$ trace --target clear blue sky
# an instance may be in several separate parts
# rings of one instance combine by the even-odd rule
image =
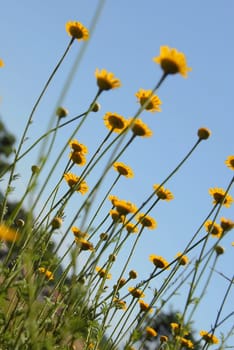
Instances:
[[[163,102],[161,114],[142,113],[142,118],[152,129],[155,135],[150,139],[138,139],[121,159],[133,167],[135,174],[135,179],[123,181],[114,194],[140,205],[146,196],[151,193],[153,184],[161,182],[183,157],[196,140],[197,129],[203,125],[212,130],[212,137],[201,145],[181,170],[167,185],[175,195],[175,201],[168,203],[163,203],[151,213],[158,222],[158,229],[154,232],[145,233],[144,242],[136,253],[142,256],[134,265],[135,269],[144,275],[151,267],[148,256],[153,253],[162,255],[169,260],[181,249],[197,228],[211,208],[211,199],[208,194],[209,187],[226,187],[233,174],[224,164],[226,157],[234,154],[233,131],[233,70],[234,48],[233,44],[234,22],[234,4],[233,0],[215,1],[208,0],[148,1],[105,1],[97,24],[78,69],[74,75],[70,89],[63,102],[73,116],[85,110],[90,103],[97,89],[94,74],[96,68],[106,68],[122,80],[122,88],[107,93],[99,99],[103,109],[91,118],[78,137],[81,142],[87,144],[90,150],[94,150],[106,133],[101,120],[106,111],[116,112],[128,117],[132,116],[138,108],[135,95],[139,88],[151,89],[161,76],[161,70],[151,59],[159,54],[160,45],[172,46],[186,54],[188,64],[193,69],[186,80],[178,75],[168,78],[157,93]],[[23,130],[28,116],[38,94],[69,41],[64,24],[70,20],[80,21],[89,28],[96,8],[99,2],[95,0],[83,1],[59,1],[55,0],[35,2],[23,0],[2,3],[0,15],[0,56],[5,62],[5,68],[0,70],[0,115],[11,132],[19,136]],[[29,135],[32,140],[43,133],[62,89],[63,84],[83,44],[76,42],[55,78],[36,113]],[[212,286],[213,293],[209,295],[197,316],[196,328],[210,329],[227,284],[218,274]],[[217,269],[230,277],[233,273],[233,249],[229,244],[234,240],[232,231],[224,242],[226,254],[221,258]],[[30,155],[23,163],[18,188],[23,191],[34,158]],[[223,316],[233,310],[233,291],[228,300]],[[234,219],[234,208],[223,209],[222,216]],[[61,130],[60,138],[64,143],[72,128]],[[232,319],[219,330],[227,330],[233,325]],[[182,301],[179,297],[173,306],[177,309]]]

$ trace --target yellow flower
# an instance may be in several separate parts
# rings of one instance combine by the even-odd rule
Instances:
[[[139,289],[134,287],[129,287],[128,290],[133,297],[136,298],[143,298],[145,296],[142,290]]]
[[[95,74],[97,80],[97,84],[100,90],[108,90],[120,87],[121,85],[121,83],[119,79],[115,77],[113,73],[109,72],[108,72],[104,69],[103,69],[99,71],[99,69],[96,69]]]
[[[62,217],[58,216],[56,216],[52,219],[51,224],[53,230],[59,229],[62,225],[63,223],[63,221]]]
[[[120,214],[117,210],[112,209],[109,213],[113,221],[117,223],[117,222],[122,223],[124,222],[125,218],[125,216]]]
[[[207,220],[209,221],[206,221],[204,225],[207,232],[208,233],[212,234],[211,235],[216,237],[219,238],[222,236],[223,231],[220,225],[214,222],[214,224],[212,220]]]
[[[131,128],[134,135],[136,136],[147,137],[151,137],[153,133],[151,129],[144,123],[143,122],[141,119],[137,119],[133,121],[133,119],[130,119],[130,123],[133,123]]]
[[[174,48],[171,48],[167,46],[161,46],[160,49],[160,55],[156,57],[153,58],[153,61],[159,64],[163,70],[165,74],[173,74],[180,73],[183,77],[187,77],[187,73],[192,70],[191,68],[187,66],[186,59],[185,55],[183,53],[179,52]]]
[[[146,312],[152,313],[153,311],[153,309],[149,306],[150,305],[143,300],[141,299],[137,302],[139,302],[140,308],[141,311]]]
[[[214,335],[204,330],[201,330],[200,333],[200,335],[204,341],[205,340],[207,343],[212,344],[217,344],[219,343],[219,339]]]
[[[125,129],[128,125],[128,121],[122,116],[116,113],[107,112],[103,117],[105,126],[110,130],[115,132],[118,133],[119,133]]]
[[[170,190],[166,189],[162,186],[161,186],[158,184],[154,184],[153,187],[156,193],[157,197],[163,200],[169,201],[173,199],[174,197],[174,196]]]
[[[135,213],[137,211],[137,207],[132,203],[128,201],[122,200],[117,200],[113,202],[116,209],[119,213],[121,215],[126,215],[130,213]]]
[[[74,226],[71,228],[71,229],[73,233],[76,238],[81,239],[81,238],[84,239],[88,238],[89,236],[86,232],[82,232],[78,227]]]
[[[66,23],[66,30],[69,35],[78,40],[87,40],[89,37],[89,32],[87,28],[82,24],[79,22],[74,21],[70,21]]]
[[[178,323],[172,322],[174,323],[170,323],[170,325],[172,329],[174,334],[178,334],[180,331],[180,325]]]
[[[169,263],[161,256],[156,255],[152,254],[151,256],[150,254],[149,260],[157,267],[163,269],[163,268],[170,269]]]
[[[126,310],[127,308],[127,306],[126,301],[116,298],[114,298],[113,301],[114,303],[116,308],[119,309]]]
[[[234,170],[234,156],[232,155],[228,156],[228,157],[225,162],[225,163],[227,166],[228,167],[232,170]]]
[[[19,234],[12,228],[11,228],[4,224],[0,224],[0,240],[5,240],[10,242],[14,241],[13,242],[19,239]]]
[[[226,232],[232,230],[234,227],[234,222],[232,220],[224,218],[223,216],[221,219],[220,217],[220,225],[224,232],[225,230]]]
[[[4,62],[1,58],[0,61],[0,67],[4,67]]]
[[[179,336],[177,336],[176,339],[180,342],[182,346],[187,348],[192,349],[194,348],[194,345],[192,341],[183,337]]]
[[[69,146],[71,147],[73,151],[80,152],[84,153],[85,155],[88,151],[88,148],[84,145],[80,143],[75,139],[74,139],[69,142]]]
[[[209,138],[211,134],[211,131],[207,128],[201,127],[203,128],[199,128],[197,134],[200,140],[205,140]]]
[[[115,201],[119,200],[119,198],[117,196],[113,195],[109,195],[108,199],[110,200],[113,206],[115,205]]]
[[[134,174],[131,168],[123,163],[121,162],[115,162],[113,165],[113,167],[119,174],[124,176],[128,178],[133,178],[134,176]]]
[[[157,224],[155,220],[151,217],[142,213],[140,214],[138,214],[137,217],[138,222],[143,226],[148,228],[149,229],[155,229],[157,226]]]
[[[136,224],[129,222],[125,225],[125,227],[128,233],[136,233],[138,232],[138,228],[137,228]]]
[[[144,106],[144,109],[151,112],[159,112],[161,111],[160,106],[161,105],[161,101],[157,95],[153,94],[153,91],[151,90],[147,90],[141,89],[134,95],[138,98],[138,102],[139,102],[141,106]],[[146,103],[147,101],[147,105]]]
[[[146,329],[145,329],[147,337],[155,337],[159,334],[155,331],[156,330],[151,327],[146,327]]]
[[[41,268],[38,268],[38,270],[42,275],[43,273],[48,280],[53,280],[54,278],[53,274],[52,272],[48,270],[43,267],[39,267]]]
[[[83,153],[78,151],[75,151],[71,152],[69,156],[72,161],[76,164],[82,166],[86,164],[86,159]]]
[[[189,260],[187,256],[182,254],[183,253],[179,252],[176,254],[176,258],[178,258],[179,265],[182,265],[183,266],[188,264]]]
[[[212,197],[213,195],[213,204],[217,205],[215,204],[223,203],[221,204],[227,207],[230,207],[233,201],[233,198],[228,193],[225,198],[225,200],[224,197],[226,191],[224,189],[220,188],[211,188],[209,189],[209,193]],[[223,198],[224,200],[223,202]]]
[[[78,246],[79,246],[80,250],[81,250],[88,251],[86,250],[94,251],[94,248],[92,243],[84,238],[75,237],[75,241]]]
[[[82,193],[80,194],[85,194],[88,190],[88,186],[86,182],[85,181],[81,181],[79,184],[80,179],[81,178],[75,175],[76,174],[69,173],[65,173],[64,175],[64,179],[65,179],[69,186],[69,187],[73,188],[74,187],[79,183],[78,187],[77,185],[76,191]]]
[[[111,279],[112,277],[113,276],[109,273],[106,273],[108,272],[104,269],[98,266],[95,268],[95,269],[98,274],[101,278]]]

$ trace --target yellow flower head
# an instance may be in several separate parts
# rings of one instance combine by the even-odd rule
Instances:
[[[117,210],[113,209],[112,208],[109,213],[113,221],[116,223],[118,222],[119,223],[123,223],[125,219],[125,216],[120,214]]]
[[[211,131],[207,128],[201,127],[203,128],[199,128],[197,134],[200,140],[206,140],[210,137],[211,133]]]
[[[80,239],[83,238],[81,239],[86,239],[90,236],[85,232],[82,232],[78,227],[74,226],[71,228],[71,229],[73,233],[76,238]]]
[[[150,327],[146,327],[146,329],[145,329],[147,337],[156,337],[158,334],[155,330],[154,328]]]
[[[232,155],[228,156],[228,157],[225,162],[225,163],[227,166],[228,167],[232,170],[234,170],[234,156]]]
[[[204,330],[201,330],[200,333],[200,337],[201,335],[202,339],[206,341],[206,343],[213,344],[217,344],[219,343],[219,339],[214,335]]]
[[[189,260],[187,256],[182,254],[183,253],[179,252],[176,254],[176,258],[178,258],[179,265],[182,265],[183,266],[188,264]]]
[[[109,72],[108,72],[104,69],[103,69],[99,71],[99,69],[96,69],[95,74],[97,80],[97,84],[99,88],[101,91],[106,90],[106,91],[112,89],[117,88],[121,86],[121,83],[119,79],[115,77],[113,73]]]
[[[11,228],[4,224],[0,224],[0,240],[4,240],[6,241],[13,242],[19,239],[19,234],[12,228]]]
[[[112,278],[112,275],[110,273],[106,273],[108,272],[104,269],[98,266],[95,268],[95,269],[98,274],[101,278],[110,279]]]
[[[88,30],[84,25],[79,22],[74,21],[70,21],[66,23],[66,30],[69,35],[74,38],[78,40],[88,40],[89,36],[89,32]]]
[[[233,198],[228,193],[225,198],[225,200],[224,197],[226,191],[224,189],[220,188],[211,188],[209,189],[209,193],[213,198],[213,204],[215,205],[221,203],[226,207],[230,207],[233,201]],[[224,200],[223,202],[223,198]]]
[[[108,199],[110,200],[113,206],[115,205],[115,201],[118,201],[119,199],[117,196],[113,195],[109,195]]]
[[[223,231],[220,225],[214,222],[214,224],[212,220],[207,220],[209,221],[206,221],[204,225],[207,232],[208,233],[212,234],[211,235],[216,237],[219,238],[222,236]]]
[[[187,73],[192,70],[191,68],[187,66],[186,59],[185,55],[174,48],[171,48],[167,46],[161,46],[160,49],[160,55],[156,57],[153,58],[153,61],[159,64],[163,70],[165,74],[173,74],[180,73],[183,77],[187,77]]]
[[[234,227],[234,221],[230,220],[231,219],[227,219],[223,217],[221,218],[220,219],[220,225],[224,232],[225,230],[226,232],[232,230]]]
[[[78,246],[80,249],[81,250],[88,251],[86,250],[94,251],[94,248],[92,243],[84,238],[75,237],[75,241]]]
[[[150,305],[143,300],[141,299],[137,302],[139,302],[140,310],[144,312],[148,312],[151,313],[153,312],[153,309],[149,306]]]
[[[137,211],[137,207],[132,203],[128,201],[122,200],[116,200],[114,203],[114,205],[116,209],[119,213],[121,215],[126,215],[130,213],[135,213]]]
[[[78,165],[82,166],[86,164],[86,160],[85,156],[82,152],[76,151],[74,151],[70,153],[69,157],[73,162],[74,163]]]
[[[137,119],[133,121],[133,119],[130,119],[130,123],[133,123],[131,128],[134,135],[136,136],[147,137],[151,137],[153,133],[151,129],[144,123],[143,122],[141,119]]]
[[[185,347],[189,349],[193,349],[194,347],[194,345],[192,341],[186,338],[179,336],[176,337],[177,341],[179,341],[181,343],[182,347]]]
[[[153,254],[149,256],[149,260],[158,268],[165,269],[163,268],[167,269],[170,269],[169,263],[161,256],[155,255]]]
[[[153,94],[153,91],[151,90],[147,90],[141,89],[134,95],[137,97],[138,101],[143,108],[144,105],[144,109],[151,112],[159,112],[161,111],[160,107],[161,103],[161,101],[157,95]]]
[[[125,225],[125,227],[128,233],[136,233],[138,232],[138,228],[137,228],[136,224],[129,222]]]
[[[157,226],[157,224],[155,220],[151,217],[142,213],[141,213],[137,215],[137,219],[140,224],[145,227],[149,229],[153,229],[152,230],[156,228]]]
[[[1,58],[0,61],[0,67],[4,67],[4,62]]]
[[[178,334],[180,332],[180,328],[181,328],[179,324],[174,322],[172,323],[170,323],[171,329],[172,329],[174,334]]]
[[[65,173],[64,176],[65,181],[66,181],[70,188],[77,186],[76,191],[81,193],[82,195],[86,193],[88,190],[88,186],[86,182],[85,181],[81,181],[80,183],[80,177],[76,176],[75,174],[69,173]],[[78,183],[78,187],[77,185]]]
[[[128,290],[133,297],[136,298],[144,298],[145,295],[144,295],[143,291],[135,287],[129,287]]]
[[[38,268],[38,270],[42,275],[43,273],[45,277],[49,280],[53,280],[54,278],[53,274],[52,272],[48,270],[43,267],[39,267],[41,268]]]
[[[113,301],[116,308],[119,309],[126,310],[127,308],[127,306],[126,301],[116,298],[114,298]]]
[[[107,112],[103,117],[105,126],[110,130],[115,132],[118,133],[122,132],[123,130],[127,128],[128,124],[128,121],[122,116],[116,113]]]
[[[69,111],[65,108],[61,106],[56,109],[56,114],[58,118],[62,118],[66,117],[69,113]]]
[[[162,200],[170,201],[171,200],[175,197],[174,196],[170,190],[166,189],[162,186],[161,186],[158,184],[154,184],[153,187],[155,191],[157,196]]]
[[[115,162],[113,165],[113,167],[119,174],[124,176],[128,178],[133,178],[134,176],[134,174],[131,168],[123,163],[121,162]]]
[[[77,152],[81,152],[85,154],[88,152],[88,148],[84,145],[80,143],[75,139],[74,139],[70,141],[69,144],[69,145],[73,151]]]

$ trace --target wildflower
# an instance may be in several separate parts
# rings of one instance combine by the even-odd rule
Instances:
[[[222,203],[222,205],[227,206],[225,207],[230,207],[233,201],[233,198],[228,194],[225,195],[226,192],[226,191],[221,188],[211,188],[209,189],[209,193],[212,197],[213,195],[213,203],[214,205]],[[224,200],[224,195],[225,197],[225,199]]]
[[[74,151],[70,153],[70,156],[69,156],[72,161],[76,164],[82,166],[86,164],[86,159],[83,153],[78,151]]]
[[[135,136],[147,137],[151,137],[153,133],[151,129],[144,123],[143,122],[140,118],[137,119],[133,121],[133,119],[130,119],[130,123],[132,123],[132,128],[131,126],[132,131]]]
[[[101,278],[111,279],[112,277],[113,276],[109,273],[106,273],[108,272],[104,269],[98,266],[95,268],[95,269],[98,274]]]
[[[179,334],[180,332],[180,325],[178,323],[172,322],[174,323],[170,323],[171,328],[174,334]]]
[[[48,280],[53,280],[54,278],[53,274],[52,272],[48,270],[43,267],[39,267],[38,270],[42,275],[43,273]]]
[[[161,103],[161,101],[157,95],[153,94],[153,92],[152,90],[148,90],[140,89],[135,95],[138,99],[138,101],[143,108],[144,105],[144,109],[151,112],[159,112],[161,111],[160,107]],[[146,103],[147,101],[147,105]]]
[[[205,140],[209,138],[211,134],[211,131],[207,128],[201,127],[203,128],[199,128],[197,134],[200,140]]]
[[[128,233],[136,233],[138,232],[138,228],[137,228],[136,224],[134,224],[130,222],[128,222],[125,226],[126,229]]]
[[[157,224],[155,220],[151,217],[142,213],[140,214],[138,214],[137,217],[138,222],[144,227],[147,227],[149,229],[155,229],[157,226]]]
[[[119,309],[126,310],[127,308],[126,301],[116,298],[114,298],[113,301],[116,308]]]
[[[0,67],[4,67],[4,62],[1,58],[0,61]]]
[[[153,255],[150,255],[149,259],[156,267],[160,268],[164,269],[162,268],[170,269],[169,264],[163,257],[157,255],[151,254]]]
[[[160,49],[160,55],[156,57],[153,58],[153,61],[159,64],[163,70],[165,74],[173,74],[180,73],[183,77],[187,77],[187,73],[192,70],[191,68],[187,66],[186,59],[185,55],[183,53],[179,52],[174,48],[171,48],[167,46],[161,46]]]
[[[213,236],[218,237],[216,238],[220,238],[223,232],[221,227],[220,225],[216,223],[211,220],[207,220],[209,221],[206,221],[204,225],[207,232],[208,233],[209,233]]]
[[[224,232],[225,230],[226,232],[232,230],[234,227],[234,222],[232,220],[224,218],[223,216],[221,219],[220,217],[220,225]]]
[[[119,279],[116,285],[113,286],[113,289],[116,290],[122,288],[126,283],[127,282],[125,278],[123,278],[123,277]]]
[[[19,239],[19,234],[12,228],[4,224],[0,224],[0,240],[4,240],[6,241],[13,242]]]
[[[130,272],[129,270],[129,278],[134,279],[138,278],[137,277],[137,272],[135,270],[131,270]]]
[[[97,80],[97,84],[100,90],[107,90],[105,91],[112,89],[117,88],[121,86],[121,83],[119,79],[115,77],[113,73],[109,72],[108,72],[104,69],[103,69],[99,71],[99,69],[96,69],[95,74]]]
[[[74,21],[70,21],[66,23],[66,30],[69,35],[74,38],[78,40],[88,40],[89,36],[89,32],[88,30],[84,25],[79,22]]]
[[[133,297],[136,298],[143,298],[145,296],[142,290],[139,289],[134,287],[129,287],[128,290]]]
[[[189,260],[187,256],[182,254],[181,252],[178,252],[175,257],[176,258],[178,258],[179,265],[182,265],[183,266],[188,264]]]
[[[88,152],[88,148],[84,145],[81,143],[80,143],[75,139],[74,139],[70,141],[69,144],[69,145],[73,151],[77,152],[81,152],[85,154]]]
[[[152,329],[154,328],[147,326],[149,327],[145,327],[147,328],[145,329],[147,337],[155,337],[159,334],[154,330],[156,329]]]
[[[114,203],[114,205],[116,209],[119,213],[121,215],[126,215],[130,213],[135,213],[137,211],[137,207],[132,203],[128,201],[122,200],[115,200]]]
[[[148,312],[152,313],[153,311],[153,309],[149,306],[150,305],[143,300],[141,299],[137,302],[139,302],[140,310],[143,312]]]
[[[170,201],[171,200],[175,197],[174,196],[170,190],[166,189],[162,186],[161,186],[158,184],[154,184],[153,187],[155,191],[157,196],[162,200]]]
[[[128,178],[133,178],[134,176],[134,174],[131,168],[123,163],[121,162],[115,162],[113,165],[113,167],[119,174]]]
[[[125,219],[125,216],[121,215],[117,210],[112,209],[109,213],[113,221],[116,222],[123,223]]]
[[[118,197],[113,195],[109,195],[108,199],[110,200],[113,206],[115,205],[115,201],[118,201],[120,199]]]
[[[218,245],[216,246],[214,247],[216,248],[214,248],[217,255],[221,255],[224,254],[225,250],[222,246]]]
[[[128,125],[128,121],[122,116],[116,113],[107,112],[103,117],[105,126],[110,130],[115,132],[119,133],[125,129]]]
[[[183,337],[177,336],[176,339],[181,343],[182,347],[185,347],[189,349],[193,349],[194,347],[194,345],[192,341]]]
[[[214,335],[204,330],[201,330],[200,333],[200,335],[204,341],[205,340],[207,343],[212,344],[217,344],[219,343],[219,339]]]
[[[71,229],[73,233],[76,238],[81,239],[81,238],[84,239],[88,238],[89,235],[85,232],[82,232],[78,227],[74,226],[71,228]]]
[[[228,157],[225,162],[225,163],[227,166],[228,167],[232,170],[234,170],[234,156],[232,155],[228,156]]]
[[[85,181],[81,181],[79,184],[80,179],[81,178],[71,173],[65,173],[64,176],[64,178],[68,184],[70,188],[76,188],[75,190],[83,195],[84,194],[88,191],[88,186],[86,182]],[[78,186],[76,185],[78,184]],[[76,187],[77,186],[77,189]]]
[[[56,111],[56,116],[57,114],[58,118],[62,118],[66,117],[69,113],[69,112],[66,108],[62,107],[58,107]]]
[[[51,225],[53,230],[59,229],[62,225],[63,221],[61,217],[57,216],[56,217],[55,216],[51,222]]]
[[[168,337],[164,335],[161,335],[160,338],[160,342],[163,343],[168,341]]]
[[[81,250],[88,251],[86,250],[94,251],[94,248],[92,243],[84,238],[79,238],[75,237],[75,241],[78,246],[80,249]]]

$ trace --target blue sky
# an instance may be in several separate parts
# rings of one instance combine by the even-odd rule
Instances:
[[[102,95],[99,101],[102,107],[100,112],[92,116],[77,137],[89,147],[91,153],[107,133],[101,120],[106,111],[116,112],[127,117],[133,116],[138,107],[135,95],[139,88],[152,89],[162,74],[160,68],[151,59],[158,55],[160,46],[165,45],[176,48],[186,54],[188,64],[193,69],[186,80],[178,75],[168,77],[158,92],[162,105],[162,112],[154,114],[143,112],[142,118],[154,132],[153,139],[138,139],[121,159],[134,168],[135,176],[134,180],[123,180],[114,194],[140,205],[146,196],[152,192],[152,184],[161,182],[183,157],[195,142],[198,127],[206,126],[213,132],[208,141],[201,144],[192,157],[167,185],[175,195],[175,201],[168,203],[163,203],[151,213],[158,222],[158,229],[153,233],[145,233],[144,241],[137,252],[142,257],[133,265],[139,273],[145,274],[151,266],[147,256],[152,253],[159,254],[170,260],[198,227],[211,208],[211,199],[208,194],[209,187],[227,187],[233,173],[223,164],[227,156],[234,154],[233,135],[233,62],[234,54],[233,39],[234,25],[233,21],[234,5],[233,0],[217,1],[189,1],[127,1],[105,1],[95,29],[92,34],[78,68],[74,73],[70,88],[62,102],[72,117],[84,111],[90,103],[97,90],[94,72],[96,68],[105,68],[121,79],[122,87]],[[31,109],[45,82],[70,40],[65,30],[65,23],[70,20],[80,21],[89,28],[99,1],[63,1],[35,2],[23,0],[19,2],[6,2],[1,6],[0,21],[0,57],[5,61],[5,68],[0,70],[0,115],[10,131],[20,137]],[[66,79],[83,45],[75,42],[36,113],[29,134],[29,142],[43,133],[54,110]],[[211,286],[217,295],[209,295],[204,308],[197,316],[196,328],[210,329],[226,286],[224,281],[218,274]],[[232,231],[223,244],[226,248],[226,254],[221,258],[217,269],[231,278],[233,271],[233,249],[229,243],[234,240]],[[19,193],[23,191],[37,154],[37,150],[23,161],[19,171],[22,175],[17,184]],[[74,127],[70,126],[61,130],[59,142],[64,142]],[[222,211],[222,216],[234,219],[234,211],[232,207]],[[232,310],[233,291],[229,298],[223,316]],[[229,329],[234,322],[229,320],[219,331]],[[177,299],[175,308],[179,307],[183,297]]]

